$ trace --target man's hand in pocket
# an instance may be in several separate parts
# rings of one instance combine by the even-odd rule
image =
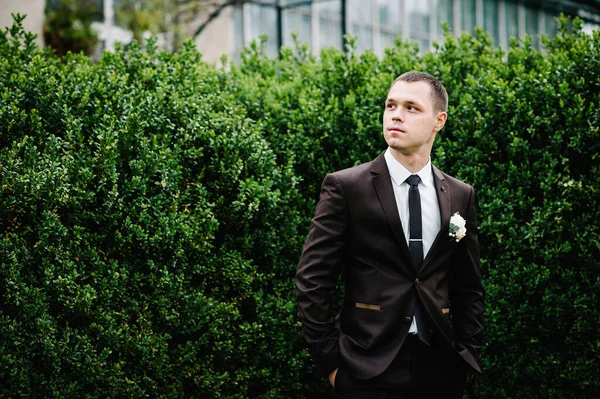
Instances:
[[[332,387],[335,388],[335,378],[339,369],[340,368],[336,368],[335,370],[331,372],[329,376],[329,380],[330,382]]]

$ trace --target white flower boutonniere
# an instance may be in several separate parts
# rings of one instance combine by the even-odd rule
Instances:
[[[464,218],[457,212],[451,216],[450,223],[449,236],[453,238],[458,242],[466,236],[467,229],[466,228],[466,222]]]

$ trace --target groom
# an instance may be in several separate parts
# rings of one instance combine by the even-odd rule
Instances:
[[[440,171],[431,164],[430,154],[435,137],[446,123],[448,96],[442,84],[430,75],[419,72],[408,72],[395,79],[388,93],[383,118],[383,133],[389,148],[371,162],[327,175],[323,181],[320,198],[296,273],[296,288],[300,317],[311,356],[318,373],[327,375],[339,398],[461,398],[467,383],[473,375],[481,373],[478,357],[483,329],[484,296],[479,261],[475,194],[472,187]],[[344,298],[342,304],[332,303],[332,294],[341,272],[344,283]]]

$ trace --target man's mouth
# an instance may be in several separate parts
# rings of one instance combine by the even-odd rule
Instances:
[[[389,127],[388,130],[389,131],[405,133],[405,131],[397,127]]]

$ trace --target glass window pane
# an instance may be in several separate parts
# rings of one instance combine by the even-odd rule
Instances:
[[[372,24],[372,4],[373,0],[346,0],[347,8],[347,17],[349,23],[359,23]]]
[[[499,15],[498,2],[496,1],[485,1],[484,4],[484,28],[490,35],[493,41],[496,46],[500,44],[499,36],[498,13]]]
[[[357,37],[357,49],[362,52],[367,49],[372,49],[373,43],[373,7],[372,0],[347,0],[347,16],[349,29],[349,33]]]
[[[556,35],[558,27],[557,23],[555,19],[555,15],[551,14],[547,12],[544,12],[544,17],[545,31],[546,35],[550,38],[552,38]]]
[[[511,2],[506,2],[506,31],[508,37],[518,37],[518,5]]]
[[[378,7],[379,27],[381,48],[393,47],[395,38],[401,34],[400,0],[378,0]]]
[[[447,22],[452,31],[452,27],[453,15],[452,0],[436,0],[436,30],[437,28],[436,34],[441,38],[443,32],[441,26],[442,22]]]
[[[416,2],[406,2],[406,11],[408,16],[410,32],[429,33],[429,23],[430,11],[428,6],[428,2],[424,1],[420,1]]]
[[[243,29],[243,17],[242,6],[236,6],[233,11],[233,59],[238,62],[240,61],[240,55],[242,50],[244,46]]]
[[[296,34],[300,43],[307,43],[310,50],[311,48],[312,33],[311,28],[311,6],[303,6],[299,7],[295,7],[283,10],[283,26],[284,36],[283,41],[285,46],[289,46],[293,45],[292,37],[292,33]]]
[[[474,33],[474,28],[476,24],[476,0],[461,0],[461,27],[462,31],[470,33]]]
[[[525,8],[525,30],[527,34],[533,37],[533,48],[539,48],[539,44],[537,36],[539,32],[538,23],[538,10],[530,8]]]
[[[246,5],[250,11],[250,30],[251,40],[258,39],[260,35],[265,34],[268,36],[267,45],[267,53],[272,56],[276,56],[278,54],[277,31],[277,16],[276,9],[273,7],[262,6],[250,3]]]
[[[379,18],[379,22],[381,29],[386,31],[386,32],[399,34],[401,31],[400,6],[399,1],[401,0],[378,0]]]
[[[384,32],[380,32],[380,40],[382,49],[393,47],[394,45],[395,40],[398,35],[388,33]]]
[[[321,49],[332,46],[337,48],[342,49],[342,33],[341,24],[342,20],[341,15],[341,2],[338,0],[332,0],[328,1],[324,1],[316,3],[319,15],[319,43]]]
[[[421,51],[425,51],[429,50],[430,44],[430,16],[429,3],[426,1],[420,1],[416,2],[407,2],[405,5],[408,16],[409,24],[409,34],[410,38],[419,42],[419,47]]]

